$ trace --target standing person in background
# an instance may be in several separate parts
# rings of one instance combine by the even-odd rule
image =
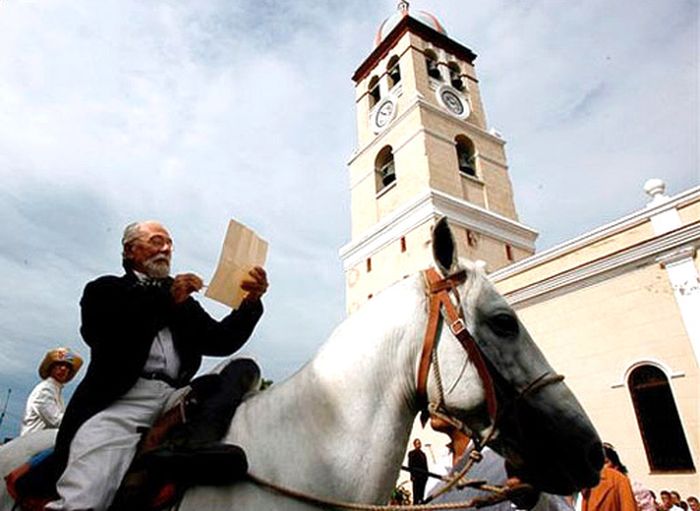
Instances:
[[[660,492],[661,504],[661,508],[665,511],[683,511],[681,507],[675,504],[674,499],[671,492],[667,490],[663,490]]]
[[[639,511],[657,511],[658,507],[655,496],[652,491],[647,488],[637,481],[633,482],[633,490]]]
[[[596,487],[588,489],[582,491],[583,498],[580,511],[637,511],[637,506],[631,484],[626,475],[626,469],[612,445],[603,443],[605,462],[600,474],[600,482]]]
[[[408,454],[408,466],[411,471],[411,478],[413,489],[413,504],[419,504],[423,502],[425,489],[428,478],[427,474],[428,470],[427,458],[421,449],[422,445],[420,439],[416,438],[413,443],[414,447]]]
[[[693,496],[688,496],[687,501],[690,511],[700,511],[700,504],[697,497]]]
[[[21,427],[21,435],[41,430],[59,427],[65,411],[65,407],[62,397],[62,387],[73,378],[80,368],[83,362],[82,358],[77,354],[72,352],[67,348],[57,348],[47,352],[39,367],[39,374],[43,381],[38,384],[31,392],[27,401]]]

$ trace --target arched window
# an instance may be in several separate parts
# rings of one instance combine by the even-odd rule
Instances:
[[[394,158],[391,146],[385,146],[379,153],[375,162],[375,169],[377,193],[388,186],[396,180],[394,162]]]
[[[458,136],[455,141],[459,170],[463,173],[474,177],[477,175],[476,168],[476,152],[473,143],[466,137],[462,136]]]
[[[652,471],[693,471],[694,467],[689,449],[672,392],[666,374],[656,366],[646,364],[633,369],[628,378],[628,385],[649,464]]]
[[[426,50],[424,53],[426,61],[426,66],[428,75],[433,78],[440,80],[442,79],[440,72],[438,68],[437,57],[435,53],[430,50]]]
[[[461,91],[464,90],[464,84],[461,77],[461,73],[459,65],[455,62],[449,62],[448,67],[450,78],[450,82],[452,86],[456,89]]]
[[[379,79],[375,75],[370,81],[368,89],[369,97],[369,107],[371,108],[379,102],[381,98],[381,94],[379,84]]]
[[[397,56],[393,56],[390,60],[387,67],[387,71],[389,82],[389,88],[391,88],[398,84],[401,80],[401,76],[399,63],[399,59]]]

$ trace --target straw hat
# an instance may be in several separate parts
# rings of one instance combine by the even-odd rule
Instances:
[[[71,372],[67,381],[73,378],[83,364],[83,360],[78,354],[71,351],[68,348],[62,347],[48,351],[41,363],[38,371],[41,378],[45,379],[49,377],[52,365],[59,362],[68,364],[71,368]]]

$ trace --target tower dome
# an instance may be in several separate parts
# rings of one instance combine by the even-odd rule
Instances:
[[[401,0],[398,5],[397,11],[392,15],[383,21],[378,30],[374,42],[376,48],[382,41],[399,23],[405,16],[409,16],[442,34],[447,36],[447,33],[440,21],[431,13],[424,11],[411,11],[409,14],[409,4],[406,0]]]

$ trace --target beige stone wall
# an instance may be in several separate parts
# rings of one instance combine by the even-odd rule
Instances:
[[[432,220],[419,226],[404,236],[406,240],[406,252],[401,252],[401,243],[400,238],[393,240],[380,250],[371,256],[371,271],[367,272],[367,260],[362,261],[346,272],[346,294],[349,314],[353,312],[369,299],[369,295],[375,295],[383,289],[404,277],[426,268],[432,264],[431,239]],[[487,264],[487,271],[492,271],[507,266],[513,262],[508,260],[504,242],[482,233],[476,233],[476,246],[470,246],[467,237],[467,229],[459,226],[451,225],[452,230],[460,257],[472,260],[484,260]],[[511,253],[516,261],[532,255],[522,249],[512,246]]]
[[[416,73],[416,84],[417,90],[427,102],[442,109],[436,97],[435,91],[438,86],[449,83],[448,63],[453,62],[460,66],[462,80],[466,88],[461,92],[469,101],[474,112],[469,118],[469,122],[482,129],[486,129],[486,120],[479,90],[479,86],[474,66],[463,60],[458,59],[445,51],[436,47],[416,36],[411,33],[412,59]],[[438,67],[441,72],[442,80],[428,77],[424,51],[431,50],[437,55]]]
[[[465,136],[471,140],[477,153],[477,174],[476,179],[482,183],[480,196],[474,203],[509,218],[517,221],[512,185],[508,173],[503,141],[487,133],[472,128],[467,124],[447,114],[425,109],[421,113],[421,122],[427,133],[428,140],[426,150],[430,157],[430,183],[433,188],[469,200],[469,190],[465,193],[463,184],[460,191],[461,182],[454,139],[460,136]]]
[[[637,244],[649,239],[654,236],[650,222],[644,222],[614,236],[609,236],[556,257],[499,282],[499,290],[504,293],[508,293],[549,277],[572,269],[615,252],[625,247]]]
[[[416,81],[420,74],[415,71],[411,45],[411,34],[405,34],[397,43],[395,47],[382,59],[378,63],[372,72],[355,85],[356,110],[358,146],[362,148],[372,141],[375,135],[371,128],[369,121],[370,110],[369,85],[375,76],[379,79],[382,100],[391,92],[398,99],[399,113],[405,110],[418,85]],[[400,89],[412,92],[408,95],[403,93],[399,96],[396,90],[390,89],[387,72],[387,67],[390,61],[394,56],[398,56],[401,75]]]
[[[428,187],[427,162],[428,158],[424,148],[424,136],[420,131],[420,112],[415,108],[402,120],[380,135],[361,153],[353,160],[349,168],[350,176],[352,238],[356,239],[397,207],[408,202]],[[397,179],[393,189],[387,191],[377,200],[378,189],[375,172],[375,163],[378,155],[385,146],[391,146],[393,150]],[[399,110],[399,116],[403,111]]]
[[[426,222],[405,235],[406,245],[406,251],[402,253],[400,238],[392,241],[371,257],[371,271],[367,271],[367,264],[366,260],[349,270],[346,275],[347,288],[346,293],[349,313],[353,312],[370,299],[370,295],[375,295],[392,284],[409,275],[428,267],[432,260],[430,244],[432,222]]]
[[[700,219],[700,202],[692,202],[679,209],[679,213],[681,220],[684,225],[696,222]]]
[[[483,181],[475,177],[462,174],[460,175],[462,187],[462,197],[466,200],[480,207],[486,208],[486,200],[485,185]]]
[[[625,371],[638,362],[651,361],[660,363],[681,376],[670,380],[690,448],[696,457],[700,450],[700,424],[698,420],[698,369],[665,271],[656,264],[559,297],[517,310],[520,318],[555,369],[568,377],[567,382],[584,406],[603,439],[614,444],[630,471],[632,479],[641,481],[654,489],[675,488],[683,494],[696,491],[700,484],[698,473],[685,475],[650,473],[630,394],[624,384]]]

